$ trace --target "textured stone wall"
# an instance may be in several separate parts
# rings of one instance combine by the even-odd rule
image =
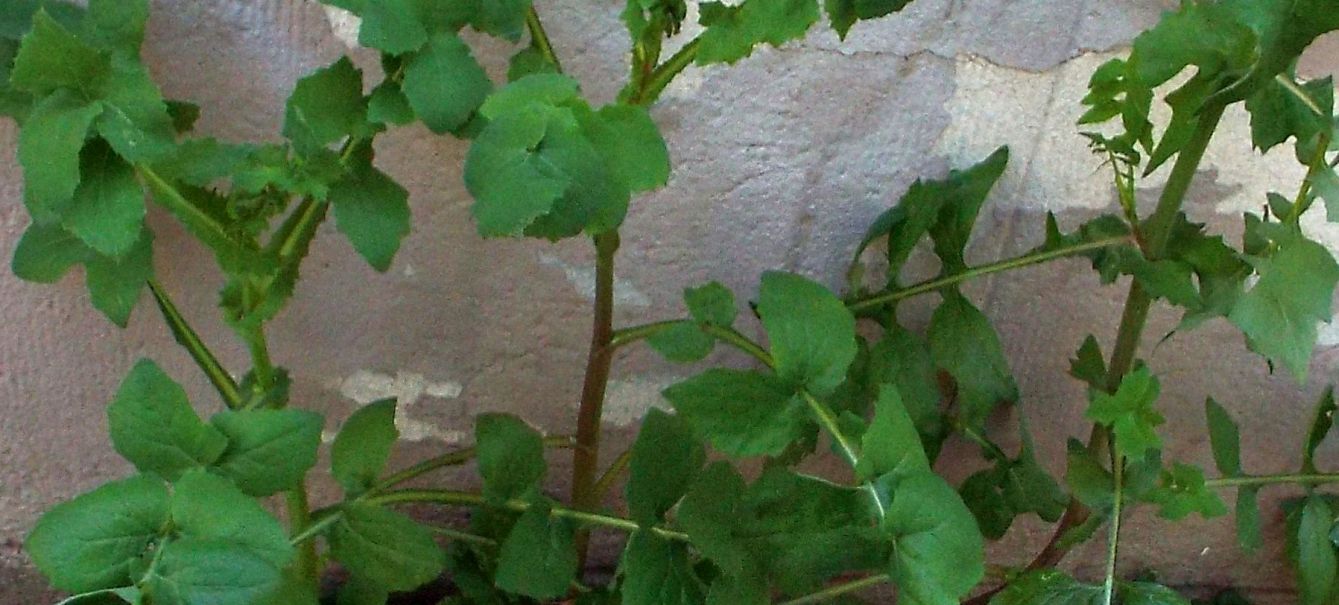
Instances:
[[[618,260],[617,321],[623,325],[678,315],[681,288],[715,278],[749,297],[762,270],[786,267],[838,286],[845,262],[869,222],[920,176],[937,177],[1009,143],[1013,162],[979,222],[970,256],[978,262],[1021,252],[1039,242],[1044,211],[1056,211],[1067,226],[1116,207],[1110,179],[1073,128],[1088,75],[1175,2],[1158,0],[918,0],[901,15],[857,25],[846,42],[821,27],[802,42],[760,51],[733,68],[689,69],[655,109],[677,168],[668,188],[633,202]],[[467,439],[472,416],[485,410],[514,412],[553,432],[571,431],[585,351],[594,272],[587,242],[482,241],[475,233],[459,171],[466,146],[410,127],[381,138],[379,163],[410,190],[415,226],[389,273],[374,274],[328,224],[316,242],[294,302],[272,327],[273,356],[293,373],[295,404],[328,412],[332,427],[360,403],[398,396],[406,461]],[[126,331],[115,329],[89,306],[78,275],[49,288],[21,282],[0,272],[0,602],[37,603],[48,596],[18,546],[43,508],[129,470],[106,442],[103,407],[136,358],[151,356],[186,386],[202,410],[218,403],[145,300]],[[364,69],[378,70],[373,53],[346,49],[322,6],[307,0],[156,0],[146,48],[147,62],[169,96],[197,101],[205,110],[199,130],[227,140],[277,139],[284,100],[296,78],[348,51]],[[1325,330],[1308,386],[1269,373],[1262,360],[1245,351],[1240,335],[1221,321],[1153,346],[1175,319],[1171,312],[1156,312],[1142,356],[1163,376],[1168,458],[1209,463],[1201,403],[1211,393],[1254,431],[1244,438],[1246,467],[1262,472],[1294,468],[1311,403],[1339,366],[1339,329]],[[1064,374],[1068,356],[1089,332],[1111,342],[1125,288],[1102,287],[1081,260],[974,282],[966,291],[995,320],[1023,392],[1019,413],[1027,415],[1048,468],[1062,472],[1065,437],[1085,432],[1083,389]],[[1281,563],[1281,519],[1273,500],[1286,492],[1269,492],[1264,508],[1270,547],[1252,557],[1236,550],[1230,519],[1168,526],[1141,510],[1127,524],[1121,564],[1131,571],[1150,569],[1171,584],[1201,590],[1230,583],[1245,587],[1263,603],[1291,603],[1291,578]],[[1250,148],[1248,118],[1238,109],[1228,115],[1191,195],[1190,214],[1237,239],[1240,210],[1259,206],[1268,190],[1291,190],[1302,174],[1286,148],[1261,159]],[[563,61],[596,103],[611,100],[622,84],[627,43],[616,0],[537,0]],[[185,312],[231,368],[245,368],[245,355],[216,316],[217,273],[208,254],[162,215],[155,215],[158,274]],[[606,421],[613,443],[626,443],[637,418],[660,401],[658,390],[689,373],[639,349],[616,361]],[[12,123],[0,122],[0,250],[11,251],[26,224]],[[1002,560],[1025,560],[1050,528],[1024,519],[994,551]],[[1323,39],[1302,66],[1310,76],[1339,70],[1339,42]],[[946,454],[941,469],[957,480],[972,471],[975,451],[957,443]],[[1077,551],[1070,563],[1080,576],[1095,577],[1100,543]],[[1305,217],[1316,236],[1339,252],[1339,228],[1327,226],[1322,213]],[[481,58],[496,76],[506,67],[507,48],[484,42]],[[995,418],[1001,440],[1012,448],[1014,416]],[[923,327],[930,307],[917,303],[909,321]],[[566,462],[554,460],[554,477],[564,476]],[[1144,182],[1153,198],[1161,180]]]

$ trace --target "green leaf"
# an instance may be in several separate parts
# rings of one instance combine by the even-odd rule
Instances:
[[[428,128],[438,134],[458,130],[468,121],[492,90],[492,83],[467,46],[456,34],[447,32],[435,35],[425,47],[406,61],[402,89],[409,104]]]
[[[495,0],[480,3],[471,23],[475,29],[504,39],[513,42],[518,41],[524,28],[526,11],[532,6],[532,0]]]
[[[1253,144],[1264,153],[1294,136],[1299,143],[1305,143],[1321,132],[1330,130],[1333,110],[1334,84],[1330,77],[1308,81],[1298,86],[1311,101],[1317,104],[1323,113],[1319,115],[1302,99],[1278,81],[1270,81],[1246,101],[1245,105],[1251,116],[1251,131]]]
[[[984,575],[984,547],[982,537],[971,513],[950,485],[937,475],[927,472],[909,476],[898,481],[884,519],[883,530],[895,541],[889,572],[901,595],[912,603],[925,605],[957,602],[975,587]]]
[[[205,467],[219,459],[227,446],[227,440],[222,433],[202,421],[191,406],[185,391],[153,362],[142,358],[123,382],[108,410],[109,430],[114,448],[140,471],[155,473],[174,483],[186,470]]]
[[[347,583],[340,587],[335,605],[385,605],[390,594],[385,588],[375,582],[357,577],[351,577]]]
[[[183,537],[222,542],[244,547],[280,569],[294,559],[294,548],[290,543],[283,526],[255,500],[243,493],[232,483],[224,478],[204,470],[197,469],[186,472],[175,484],[171,505],[171,514],[174,527]]]
[[[987,416],[999,403],[1016,401],[1019,396],[1018,389],[1003,353],[999,338],[987,317],[956,290],[944,290],[942,303],[933,313],[928,330],[929,351],[936,365],[953,377],[958,389],[958,400],[963,412],[964,421],[973,426],[981,426]]]
[[[375,484],[386,464],[392,448],[400,436],[395,424],[396,399],[384,399],[359,408],[345,421],[332,445],[331,454],[331,465],[332,473],[343,488],[347,497],[357,497]]]
[[[357,575],[372,581],[392,591],[411,590],[436,578],[445,566],[445,555],[435,542],[430,532],[405,515],[371,504],[352,502],[341,506],[342,515],[329,532],[331,556]]]
[[[534,502],[520,517],[501,548],[495,580],[498,587],[506,591],[544,600],[554,599],[565,595],[576,578],[578,559],[574,538],[574,528],[568,520],[551,518],[548,504]]]
[[[477,417],[475,431],[479,470],[484,482],[484,495],[495,502],[521,498],[528,498],[536,493],[548,468],[544,459],[544,446],[541,434],[521,420],[513,416],[502,414],[484,414]]]
[[[511,57],[507,73],[507,82],[513,82],[530,75],[541,74],[554,74],[558,73],[557,67],[539,51],[531,47],[525,47]]]
[[[1103,587],[1079,583],[1065,573],[1051,569],[1044,569],[1027,572],[1009,583],[1002,591],[990,600],[990,605],[1098,605],[1103,595]]]
[[[716,578],[711,584],[705,605],[768,605],[772,600],[764,580],[756,577],[747,577],[726,576]]]
[[[1253,486],[1244,486],[1238,488],[1235,510],[1236,530],[1239,545],[1248,552],[1257,552],[1263,545],[1263,540],[1261,532],[1261,525],[1260,512],[1257,498],[1258,488]]]
[[[104,48],[138,53],[144,36],[145,27],[150,11],[148,0],[89,0],[83,31],[85,38]]]
[[[163,529],[168,517],[168,491],[160,479],[143,475],[110,483],[51,508],[40,518],[25,541],[24,549],[55,588],[76,593],[127,586],[132,583],[130,571]]]
[[[1009,148],[1001,147],[983,161],[967,169],[952,171],[946,181],[947,195],[939,214],[939,220],[931,226],[929,231],[934,243],[934,249],[942,264],[942,273],[946,275],[966,270],[967,265],[964,259],[964,251],[969,241],[977,217],[988,195],[1005,170],[1009,160]]]
[[[480,234],[486,237],[516,236],[538,218],[550,212],[572,183],[571,176],[556,168],[540,144],[552,133],[575,134],[576,124],[569,112],[535,110],[510,112],[492,120],[471,146],[465,162],[465,184],[476,201],[472,208]]]
[[[715,368],[667,388],[662,394],[701,437],[709,441],[716,449],[730,456],[741,457],[780,454],[793,442],[803,437],[810,423],[806,409],[789,383],[769,374],[749,371]]]
[[[1117,593],[1123,605],[1192,605],[1189,601],[1171,588],[1150,582],[1119,582],[1117,588]]]
[[[1225,409],[1212,398],[1207,398],[1205,407],[1211,446],[1217,469],[1222,475],[1231,477],[1242,475],[1240,456],[1240,434],[1238,426]]]
[[[734,296],[728,288],[718,282],[713,281],[698,287],[686,288],[683,295],[685,303],[692,318],[699,323],[727,327],[732,325],[737,315]]]
[[[894,326],[871,348],[868,374],[869,380],[867,391],[876,396],[884,384],[891,384],[896,386],[905,408],[915,425],[930,461],[934,461],[949,430],[940,409],[941,397],[936,370],[927,345],[920,338],[900,326]]]
[[[417,0],[366,0],[365,5],[360,12],[362,19],[358,40],[360,45],[380,50],[391,55],[400,55],[417,50],[427,44],[429,33],[421,18],[419,7],[422,3]]]
[[[330,144],[363,132],[367,122],[367,105],[362,93],[362,74],[347,57],[343,57],[329,67],[318,70],[299,80],[287,102],[283,133],[302,154],[309,154]]]
[[[918,473],[930,471],[930,464],[919,436],[896,387],[892,385],[885,385],[880,388],[873,418],[863,437],[861,448],[861,457],[855,469],[860,478],[867,481],[880,476],[891,474],[899,478]]]
[[[60,280],[72,266],[85,262],[93,254],[77,237],[56,225],[43,225],[36,223],[30,225],[18,242],[11,265],[12,271],[21,279],[37,283],[52,284]]]
[[[1115,446],[1120,455],[1131,460],[1142,459],[1146,451],[1161,449],[1161,441],[1155,429],[1165,420],[1154,407],[1160,391],[1159,381],[1144,365],[1124,376],[1115,395],[1099,391],[1090,393],[1091,403],[1085,415],[1090,420],[1111,427],[1115,438]]]
[[[757,309],[768,336],[771,351],[779,375],[818,396],[829,394],[845,380],[846,372],[856,355],[855,326],[854,318],[841,301],[825,287],[798,275],[772,271],[763,274]]]
[[[177,100],[167,100],[165,104],[167,112],[171,120],[174,131],[178,134],[188,133],[193,130],[201,115],[201,108],[197,105],[189,102]]]
[[[1332,510],[1322,497],[1312,495],[1306,499],[1301,515],[1297,536],[1297,554],[1299,601],[1300,605],[1320,605],[1332,602],[1332,597],[1335,591],[1336,571],[1339,567],[1334,547],[1328,537],[1333,521]]]
[[[223,541],[183,538],[166,545],[157,564],[143,582],[143,590],[152,596],[154,605],[193,605],[204,603],[215,605],[250,605],[266,602],[280,590],[283,580],[281,571],[262,557],[243,546]]]
[[[100,140],[95,140],[83,148],[80,157],[80,181],[68,205],[61,213],[63,226],[100,254],[116,257],[126,254],[139,239],[145,216],[144,193],[137,181],[133,167],[120,158],[108,145]]]
[[[1314,193],[1324,200],[1328,221],[1333,222],[1339,222],[1339,177],[1334,168],[1325,165],[1309,175],[1308,179],[1312,186]]]
[[[707,65],[713,63],[733,63],[751,54],[754,46],[765,42],[775,46],[802,37],[811,25],[819,20],[819,12],[817,0],[747,0],[740,5],[732,6],[717,2],[705,2],[700,5],[700,24],[706,28],[700,36],[701,41],[696,59],[698,65]]]
[[[307,411],[288,409],[273,410],[225,411],[214,416],[210,422],[228,437],[229,445],[214,467],[225,476],[231,479],[248,495],[260,497],[299,486],[307,471],[315,464],[323,422],[319,414]]]
[[[55,20],[46,10],[42,9],[34,16],[32,29],[22,40],[9,80],[15,88],[38,95],[47,95],[58,89],[65,88],[90,94],[96,93],[110,70],[109,58],[90,46]]]
[[[224,177],[232,176],[254,150],[247,146],[225,144],[211,138],[184,140],[172,156],[154,163],[153,170],[168,180],[196,187],[208,187]]]
[[[570,77],[560,74],[539,74],[526,77],[513,82],[493,93],[479,109],[480,114],[490,120],[496,120],[507,114],[522,112],[527,109],[550,107],[568,106],[581,100],[580,84]]]
[[[148,279],[153,277],[153,262],[152,233],[145,227],[136,244],[122,258],[113,258],[90,252],[90,256],[85,264],[87,285],[93,305],[117,325],[124,328],[127,324],[131,312],[140,297]]]
[[[676,323],[668,328],[655,333],[647,339],[647,344],[670,361],[681,363],[690,363],[703,359],[714,349],[715,339],[706,333],[695,323],[686,321]]]
[[[384,124],[405,125],[414,121],[416,116],[414,111],[401,87],[398,83],[387,81],[376,87],[372,92],[368,100],[368,121],[375,124]]]
[[[135,59],[117,55],[112,61],[112,76],[102,91],[100,98],[105,109],[96,124],[97,130],[120,155],[130,162],[146,162],[157,161],[169,156],[174,151],[176,134],[172,117],[158,87],[144,66]]]
[[[1326,388],[1318,401],[1312,424],[1309,429],[1303,454],[1303,470],[1307,472],[1314,472],[1315,468],[1314,459],[1315,451],[1327,436],[1333,426],[1335,414],[1339,409],[1335,402],[1333,386]]]
[[[631,537],[624,553],[620,570],[623,577],[621,585],[622,605],[703,605],[705,597],[702,584],[692,571],[686,545],[670,542],[647,532],[638,532]]]
[[[868,20],[878,18],[902,10],[912,0],[824,0],[824,7],[834,28],[838,33],[840,38],[844,40],[852,26],[858,20]]]
[[[372,165],[369,145],[366,158],[359,158],[345,177],[332,185],[329,198],[339,230],[346,235],[354,247],[372,267],[381,272],[387,271],[404,238],[410,231],[411,218],[407,190]]]
[[[1084,341],[1078,351],[1076,357],[1070,360],[1070,375],[1086,383],[1091,389],[1104,390],[1107,372],[1105,362],[1099,345],[1095,337],[1090,334]]]
[[[1271,257],[1250,259],[1260,276],[1259,280],[1237,303],[1228,317],[1246,336],[1252,350],[1287,367],[1300,382],[1305,380],[1311,356],[1317,337],[1317,323],[1331,320],[1330,311],[1335,284],[1339,281],[1339,266],[1325,247],[1295,233],[1278,242],[1279,249]]]
[[[89,130],[94,120],[102,111],[101,103],[87,103],[70,91],[58,91],[38,103],[26,120],[19,134],[17,156],[24,169],[25,187],[25,202],[33,215],[38,221],[49,222],[55,218],[74,195],[80,181],[80,153]]]
[[[1071,438],[1068,443],[1067,460],[1068,464],[1065,482],[1073,496],[1086,506],[1104,514],[1112,508],[1114,501],[1114,480],[1110,472],[1098,463],[1082,444]]]
[[[583,132],[608,164],[613,177],[620,180],[633,192],[649,191],[667,184],[670,172],[670,161],[666,144],[657,126],[645,108],[621,104],[612,104],[590,114],[581,114]]]
[[[1227,510],[1221,499],[1205,485],[1204,472],[1198,467],[1175,462],[1172,470],[1163,470],[1161,485],[1148,494],[1145,499],[1160,506],[1159,516],[1172,520],[1180,520],[1192,513],[1198,513],[1206,519],[1226,514]]]
[[[632,447],[628,481],[625,489],[626,499],[631,516],[640,523],[651,525],[657,523],[685,494],[705,461],[705,450],[694,437],[690,426],[681,418],[653,408],[645,417],[637,438]]]

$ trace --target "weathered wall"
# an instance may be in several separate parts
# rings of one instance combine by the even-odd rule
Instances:
[[[900,16],[858,25],[845,43],[825,29],[782,49],[765,49],[733,68],[690,69],[655,110],[677,168],[668,188],[634,202],[619,256],[619,324],[676,316],[681,288],[714,278],[750,296],[763,269],[790,268],[837,285],[847,256],[868,223],[918,176],[935,177],[1010,143],[1014,159],[979,226],[971,256],[979,261],[1021,252],[1038,242],[1044,210],[1056,210],[1067,225],[1116,206],[1107,175],[1072,128],[1088,74],[1175,2],[1164,0],[918,0]],[[384,136],[379,163],[411,190],[415,227],[390,272],[375,275],[328,225],[315,245],[294,303],[271,329],[274,357],[294,374],[296,403],[329,412],[332,426],[358,404],[393,394],[401,399],[407,460],[467,438],[471,416],[483,411],[512,411],[554,432],[571,431],[585,349],[593,268],[585,242],[483,241],[475,234],[459,172],[465,146],[414,127]],[[42,509],[128,469],[106,443],[104,405],[136,358],[151,356],[188,387],[201,409],[216,406],[214,396],[147,304],[138,309],[128,330],[116,330],[89,306],[78,275],[50,288],[23,283],[0,274],[0,601],[42,602],[44,584],[24,562],[18,543]],[[289,88],[300,75],[346,52],[319,4],[303,0],[155,0],[146,59],[168,94],[203,105],[202,132],[232,140],[275,138]],[[1312,400],[1339,365],[1339,329],[1324,332],[1309,386],[1269,374],[1261,360],[1244,351],[1240,335],[1221,322],[1152,347],[1175,317],[1157,312],[1143,356],[1163,377],[1170,458],[1209,462],[1200,404],[1211,393],[1254,430],[1245,436],[1247,467],[1263,472],[1292,468]],[[967,291],[995,320],[1025,396],[1022,404],[1050,469],[1063,471],[1064,436],[1084,432],[1082,389],[1064,374],[1067,357],[1089,331],[1110,342],[1125,288],[1101,287],[1082,261],[1071,261],[972,284]],[[1290,576],[1282,570],[1278,508],[1265,505],[1271,547],[1255,557],[1235,549],[1230,519],[1168,526],[1140,511],[1128,525],[1122,562],[1129,570],[1154,569],[1169,583],[1190,587],[1245,586],[1265,603],[1290,603]],[[1251,152],[1245,113],[1233,111],[1213,146],[1189,205],[1192,216],[1236,237],[1239,210],[1259,206],[1267,189],[1293,189],[1300,175],[1287,148],[1261,160]],[[621,84],[626,43],[615,0],[538,0],[559,53],[596,102],[611,99]],[[208,255],[165,217],[154,216],[159,278],[231,368],[244,368],[244,354],[214,314],[219,277]],[[631,423],[659,399],[657,390],[691,372],[636,350],[617,360],[607,422],[614,442],[627,442]],[[0,138],[0,249],[12,249],[25,225],[12,124],[2,123]],[[1027,558],[1049,528],[1026,520],[995,550],[1005,561]],[[1326,39],[1303,66],[1312,75],[1339,68],[1339,44]],[[959,479],[972,469],[952,459],[976,459],[970,447],[957,445],[946,456],[945,471]],[[1072,557],[1078,574],[1093,577],[1098,544]],[[1307,223],[1338,252],[1339,231],[1313,215]],[[481,58],[497,73],[506,64],[506,49],[493,43]],[[1013,418],[999,418],[1000,438],[1009,444]],[[375,71],[375,56],[356,49],[358,64]]]

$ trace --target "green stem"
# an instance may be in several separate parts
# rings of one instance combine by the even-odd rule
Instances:
[[[262,396],[274,385],[275,377],[275,370],[269,354],[267,341],[262,326],[257,325],[243,333],[243,338],[248,348],[252,360],[255,383],[253,396],[248,408],[254,407],[260,402],[264,400]]]
[[[291,528],[304,528],[311,525],[310,510],[305,483],[298,487],[285,493],[286,507]],[[306,541],[298,550],[296,569],[300,576],[314,583],[319,576],[318,561],[314,543]]]
[[[595,236],[594,241],[597,255],[594,312],[592,332],[577,421],[576,443],[573,454],[571,503],[576,509],[588,511],[598,509],[600,502],[596,487],[599,457],[603,403],[610,375],[613,355],[612,341],[614,261],[620,242],[618,233],[614,231]],[[583,568],[590,535],[582,531],[576,536],[577,551]]]
[[[160,283],[152,277],[148,282],[148,286],[170,330],[178,344],[185,348],[197,365],[204,372],[229,409],[238,409],[244,406],[245,402],[235,381],[182,315]]]
[[[368,499],[369,503],[382,505],[419,502],[449,505],[494,507],[519,512],[526,512],[534,504],[521,500],[509,500],[502,502],[490,501],[481,494],[454,490],[397,490]],[[551,506],[550,513],[551,517],[568,519],[587,525],[594,525],[631,533],[647,531],[665,539],[689,543],[690,537],[685,533],[661,527],[642,527],[634,520],[556,506]]]
[[[604,473],[600,476],[595,485],[594,489],[601,499],[608,493],[624,470],[627,468],[631,460],[633,452],[632,448],[628,448],[621,453]]]
[[[685,320],[664,320],[617,330],[614,333],[611,339],[610,346],[614,348],[618,348],[656,335],[680,323]]]
[[[1119,534],[1121,522],[1123,490],[1123,478],[1124,458],[1116,453],[1113,441],[1112,450],[1113,485],[1114,486],[1112,515],[1108,535],[1108,541],[1106,557],[1105,580],[1103,590],[1103,605],[1111,605],[1114,594],[1115,580],[1115,571],[1118,555]]]
[[[709,325],[704,328],[705,333],[719,340],[728,344],[751,356],[769,368],[774,368],[775,363],[771,355],[762,347],[733,328]]]
[[[526,25],[531,37],[532,46],[561,73],[563,69],[559,60],[554,50],[550,39],[533,4],[528,9],[525,17]]]
[[[836,415],[830,408],[802,388],[799,392],[820,425],[830,436],[853,471],[857,468],[860,457],[859,447],[846,436],[841,428]],[[886,515],[886,505],[872,482],[863,482],[860,488],[866,491],[881,521]]]
[[[371,497],[418,477],[441,468],[462,465],[474,459],[477,455],[476,448],[471,447],[450,452],[433,458],[427,459],[391,475],[384,479],[366,493],[363,497]],[[545,437],[544,442],[545,447],[561,449],[571,448],[575,446],[575,440],[569,436]]]
[[[290,538],[290,544],[294,546],[298,546],[308,542],[323,532],[332,525],[339,521],[343,514],[337,510],[330,510],[325,514],[320,516],[314,523],[310,523]]]
[[[499,546],[498,542],[492,539],[482,536],[446,527],[436,526],[429,526],[430,531],[434,533],[445,537],[450,540],[477,544],[494,547]]]
[[[698,37],[690,41],[661,65],[654,70],[644,83],[640,93],[632,100],[633,104],[648,106],[655,102],[674,78],[691,64],[696,59],[702,38]]]
[[[1005,461],[1009,460],[1009,456],[996,444],[987,438],[975,428],[966,424],[961,424],[958,428],[960,432],[970,440],[985,450],[995,459],[1001,461]]]
[[[849,302],[848,307],[853,313],[880,307],[887,304],[954,286],[966,281],[995,273],[1022,268],[1115,245],[1132,242],[1128,236],[1118,236],[1091,241],[1060,248],[1033,253],[976,267],[954,274],[924,281],[914,285],[888,292],[884,292]]]
[[[1288,474],[1229,477],[1206,480],[1205,486],[1212,488],[1243,487],[1288,484],[1311,485],[1335,483],[1339,483],[1339,474],[1325,473],[1296,473]]]
[[[1300,218],[1309,208],[1315,198],[1311,193],[1312,188],[1315,177],[1328,168],[1326,155],[1330,142],[1330,137],[1326,134],[1321,134],[1316,144],[1317,148],[1308,166],[1307,174],[1303,180],[1286,221],[1289,224],[1296,225]]]
[[[832,586],[805,596],[779,603],[778,605],[810,605],[825,602],[844,595],[891,581],[890,575],[885,574],[880,574]]]

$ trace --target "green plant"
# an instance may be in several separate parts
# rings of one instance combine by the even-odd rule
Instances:
[[[1046,241],[1023,257],[970,266],[963,255],[978,213],[1009,159],[1006,149],[941,181],[920,181],[871,227],[854,255],[846,299],[797,274],[766,273],[753,309],[767,336],[766,347],[736,329],[738,306],[731,292],[716,282],[685,290],[686,318],[614,330],[612,284],[620,228],[631,195],[664,185],[671,169],[665,143],[645,110],[686,65],[736,62],[761,43],[780,44],[803,35],[820,17],[817,0],[748,0],[737,6],[702,4],[703,33],[666,59],[661,45],[687,15],[684,0],[629,0],[623,16],[634,46],[629,81],[618,102],[595,110],[563,70],[528,0],[325,0],[362,17],[359,42],[381,52],[385,78],[365,94],[362,73],[346,58],[301,79],[288,103],[282,144],[230,144],[188,135],[198,109],[163,98],[138,58],[148,1],[90,0],[87,10],[53,0],[9,0],[0,13],[0,111],[21,123],[19,149],[32,223],[15,252],[13,270],[24,279],[50,283],[82,263],[93,305],[123,325],[146,284],[172,332],[216,388],[225,408],[206,422],[197,416],[182,389],[149,360],[135,365],[108,408],[112,443],[142,474],[112,482],[50,510],[25,543],[34,562],[75,603],[264,605],[316,602],[316,580],[329,560],[351,572],[339,603],[377,603],[447,572],[459,592],[448,603],[731,604],[849,601],[856,590],[891,582],[905,603],[953,604],[973,593],[990,570],[994,580],[972,603],[1187,603],[1167,587],[1115,577],[1121,517],[1132,505],[1153,504],[1168,519],[1227,512],[1215,490],[1235,486],[1240,540],[1248,549],[1260,545],[1257,490],[1274,484],[1301,484],[1307,495],[1288,512],[1303,604],[1332,602],[1339,563],[1330,535],[1338,501],[1315,490],[1339,476],[1317,470],[1312,454],[1331,428],[1332,396],[1323,399],[1298,473],[1250,476],[1241,469],[1237,424],[1210,398],[1205,408],[1219,478],[1191,465],[1162,461],[1157,375],[1136,359],[1150,305],[1158,299],[1185,309],[1181,331],[1220,317],[1242,329],[1250,348],[1302,378],[1316,339],[1315,323],[1328,320],[1339,265],[1301,230],[1299,219],[1318,198],[1339,216],[1331,81],[1297,82],[1290,66],[1316,36],[1339,27],[1335,0],[1233,0],[1189,2],[1137,39],[1130,57],[1103,65],[1092,78],[1083,124],[1120,123],[1088,138],[1110,161],[1124,214],[1095,219],[1066,234],[1050,216]],[[301,262],[327,213],[371,266],[385,271],[410,225],[406,191],[374,166],[372,141],[380,131],[418,120],[434,131],[472,140],[464,171],[480,233],[489,237],[591,238],[598,256],[592,338],[575,437],[543,435],[514,416],[483,415],[475,426],[476,444],[388,474],[385,467],[397,437],[391,400],[365,406],[344,422],[331,448],[331,470],[346,498],[312,511],[303,482],[316,460],[323,417],[287,407],[288,376],[269,357],[264,328],[290,298]],[[957,287],[974,277],[1085,255],[1107,283],[1131,276],[1125,311],[1109,360],[1094,336],[1079,348],[1071,373],[1090,386],[1091,438],[1072,442],[1063,487],[1037,464],[1025,425],[1019,453],[1004,452],[984,430],[988,414],[1020,396],[991,323]],[[1254,144],[1264,150],[1292,139],[1309,174],[1293,200],[1271,195],[1263,215],[1247,214],[1241,251],[1181,213],[1183,199],[1226,106],[1240,102],[1252,113]],[[211,250],[228,278],[220,297],[225,317],[251,352],[252,368],[239,382],[223,368],[153,276],[151,234],[143,223],[145,191]],[[673,362],[701,361],[720,342],[752,357],[755,369],[711,368],[663,391],[675,411],[648,413],[634,445],[600,470],[600,417],[612,358],[624,347],[643,340]],[[1055,537],[1030,565],[1016,569],[985,565],[982,540],[1001,536],[1024,513],[1057,523]],[[581,572],[591,529],[622,531],[629,538],[613,583],[591,587]],[[525,45],[512,59],[507,85],[495,86],[457,33],[464,27]],[[1068,549],[1107,527],[1107,570],[1102,584],[1087,585],[1053,569]],[[955,488],[931,469],[944,441],[958,436],[979,444],[988,466]],[[859,20],[897,12],[903,0],[825,0],[826,15],[842,36]],[[476,461],[482,492],[403,487],[430,471]],[[392,509],[407,502],[472,509],[468,528],[426,526]],[[571,501],[562,504],[541,491],[550,449],[572,450]],[[941,297],[924,339],[898,324],[899,302],[932,293]],[[852,469],[840,482],[801,474],[794,466],[824,443]],[[901,267],[927,236],[943,267],[937,278],[903,285]],[[1168,182],[1151,215],[1139,215],[1136,182],[1174,159]],[[1149,119],[1156,88],[1193,66],[1194,75],[1166,97],[1174,118],[1160,130]],[[870,289],[862,259],[877,243],[888,263],[887,281]],[[611,515],[601,502],[626,474],[627,516]],[[285,525],[257,500],[280,494],[286,503]],[[764,470],[746,479],[731,461],[762,457]],[[873,343],[856,334],[858,320],[882,328]]]

